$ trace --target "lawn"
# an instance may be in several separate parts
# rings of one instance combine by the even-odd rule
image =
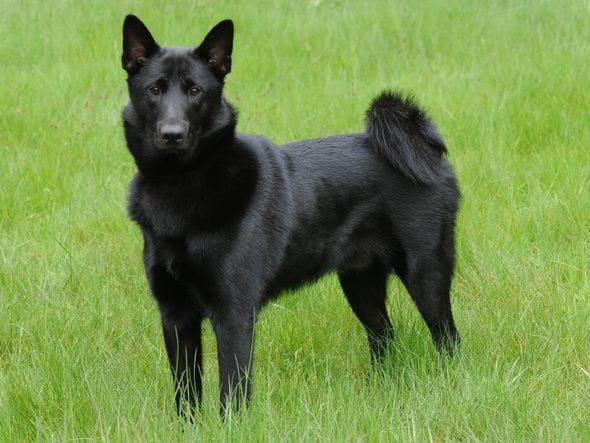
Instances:
[[[149,1],[31,2],[0,0],[0,84],[0,441],[62,440],[167,441],[221,440],[402,441],[448,440],[503,441],[590,441],[590,64],[590,9],[586,1],[423,1],[373,2],[324,0],[259,2]],[[405,290],[394,277],[390,282],[388,307],[398,335],[384,367],[372,371],[364,331],[348,307],[334,275],[285,296],[265,309],[258,322],[255,352],[254,393],[249,411],[220,423],[214,337],[208,324],[205,333],[205,395],[202,413],[192,426],[175,417],[172,388],[156,307],[149,294],[142,269],[140,230],[126,217],[126,188],[135,167],[124,145],[120,112],[127,99],[125,76],[120,64],[122,20],[130,11],[143,19],[161,44],[197,45],[210,27],[225,17],[236,21],[233,70],[227,79],[226,96],[240,109],[239,131],[263,134],[278,143],[331,134],[363,131],[363,115],[372,97],[385,87],[412,92],[442,129],[463,193],[457,236],[458,263],[452,294],[456,322],[463,339],[460,353],[451,362],[437,358],[427,330]]]

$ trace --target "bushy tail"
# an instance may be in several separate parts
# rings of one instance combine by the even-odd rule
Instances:
[[[441,171],[441,159],[446,150],[443,140],[436,127],[427,116],[411,99],[396,92],[384,91],[374,99],[366,115],[366,128],[370,143],[381,156],[404,175],[416,183],[423,184],[432,184],[438,181]]]

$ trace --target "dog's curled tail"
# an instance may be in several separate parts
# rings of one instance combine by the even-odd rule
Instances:
[[[446,151],[446,147],[438,130],[423,111],[415,104],[411,97],[403,97],[399,92],[385,91],[374,99],[366,114],[366,128],[370,145],[388,162],[409,179],[418,184],[433,184],[438,181],[441,171],[442,156]]]

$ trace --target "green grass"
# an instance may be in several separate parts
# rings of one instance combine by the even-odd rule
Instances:
[[[586,1],[466,2],[462,1],[376,2],[328,1],[278,2],[97,2],[0,0],[0,84],[0,433],[0,441],[61,440],[256,440],[377,441],[381,440],[590,441],[590,153],[590,10]],[[263,310],[257,329],[254,394],[250,410],[221,424],[218,418],[215,344],[209,325],[205,335],[205,395],[203,413],[192,428],[175,417],[172,390],[156,308],[147,290],[140,259],[141,235],[126,215],[126,188],[135,168],[123,142],[120,111],[126,100],[125,75],[120,66],[120,30],[125,13],[138,13],[162,44],[196,45],[216,21],[231,16],[237,24],[234,64],[225,93],[240,109],[239,130],[263,134],[277,142],[362,130],[364,112],[371,98],[385,86],[413,92],[440,126],[461,182],[463,197],[458,226],[458,266],[453,288],[454,313],[463,341],[460,356],[449,362],[438,361],[424,324],[401,285],[392,278],[388,305],[398,336],[384,370],[371,372],[366,338],[332,275],[285,298]]]

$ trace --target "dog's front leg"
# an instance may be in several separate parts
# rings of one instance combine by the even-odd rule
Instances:
[[[223,315],[213,318],[212,322],[216,336],[219,368],[221,413],[222,418],[231,409],[237,412],[243,404],[247,405],[251,392],[251,382],[250,378],[251,370],[255,315],[255,308],[236,309]]]
[[[178,411],[180,415],[185,415],[187,405],[189,415],[193,414],[200,403],[202,394],[202,382],[201,378],[202,362],[201,327],[203,316],[193,305],[191,296],[185,287],[175,280],[163,266],[155,264],[146,267],[150,288],[159,305],[165,343],[170,365],[175,383],[175,397]]]
[[[175,382],[175,396],[178,413],[182,416],[188,415],[191,419],[202,398],[202,360],[201,327],[202,319],[193,317],[188,321],[184,318],[178,318],[162,315],[163,332],[170,365]],[[187,411],[184,402],[186,402]]]

